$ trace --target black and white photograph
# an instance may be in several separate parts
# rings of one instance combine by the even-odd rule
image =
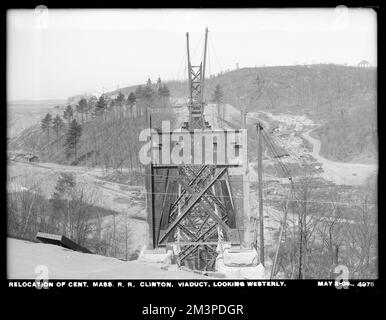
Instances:
[[[372,287],[378,278],[378,140],[377,117],[377,11],[369,7],[292,8],[166,9],[85,8],[64,9],[41,5],[28,9],[9,9],[6,13],[6,99],[7,107],[6,168],[7,277],[10,287],[61,285],[55,280],[64,280],[71,287],[129,287],[178,286],[199,284],[207,287],[241,285],[290,287],[291,280],[315,280],[315,286],[331,286],[335,289]]]

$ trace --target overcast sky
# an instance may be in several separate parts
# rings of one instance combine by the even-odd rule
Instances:
[[[242,67],[315,63],[335,63],[353,65],[364,59],[377,66],[376,47],[376,13],[369,9],[354,9],[336,8],[332,9],[270,9],[181,10],[9,10],[7,18],[7,100],[26,99],[58,99],[85,92],[95,93],[145,82],[149,76],[154,82],[159,76],[164,80],[185,78],[186,50],[185,32],[190,32],[193,65],[201,59],[205,26],[209,28],[209,52],[207,74],[215,74],[222,70],[235,68],[237,62]]]

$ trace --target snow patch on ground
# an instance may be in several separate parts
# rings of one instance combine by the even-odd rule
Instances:
[[[267,112],[263,112],[267,115],[273,120],[285,123],[288,126],[293,126],[295,127],[295,131],[299,131],[303,129],[303,127],[308,126],[312,126],[316,124],[310,119],[306,117],[308,116],[302,115],[296,115],[284,114],[272,115],[274,114]]]
[[[37,275],[35,272],[35,268],[40,265],[45,265],[48,269],[50,279],[207,279],[209,278],[192,272],[183,271],[177,268],[169,268],[170,272],[164,269],[162,264],[145,264],[135,261],[123,261],[113,258],[98,255],[88,254],[77,252],[58,246],[40,243],[35,243],[16,239],[7,238],[7,279],[35,279]]]

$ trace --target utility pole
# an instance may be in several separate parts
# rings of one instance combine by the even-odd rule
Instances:
[[[207,45],[208,29],[206,26],[205,33],[205,41],[204,45],[203,62],[201,74],[201,102],[204,101],[204,91],[205,85],[204,87],[205,81],[205,77],[206,61]]]
[[[128,220],[128,212],[126,212],[125,219],[125,261],[128,261],[128,230],[127,226]]]
[[[152,165],[153,161],[153,152],[151,152],[151,164],[145,166],[145,171],[146,177],[145,182],[146,188],[148,192],[147,197],[147,205],[150,206],[151,216],[149,216],[147,221],[149,225],[150,237],[150,246],[154,249],[157,247],[156,238],[154,231],[155,221],[155,217],[154,213],[155,211],[153,198],[154,182],[152,178],[154,175],[154,169]],[[152,129],[151,109],[146,105],[145,113],[146,123],[146,128]],[[150,140],[151,145],[154,143]],[[152,136],[149,138],[152,139]]]
[[[264,267],[264,225],[263,218],[264,218],[263,211],[263,200],[262,177],[262,136],[261,132],[263,128],[259,121],[256,125],[258,140],[258,183],[259,205],[259,231],[260,241],[259,245],[260,249],[260,261]]]
[[[116,257],[116,252],[117,254],[116,247],[116,227],[115,214],[113,214],[113,241],[114,255],[115,259]]]
[[[187,43],[187,51],[188,69],[188,80],[190,84],[192,81],[191,66],[190,55],[189,38],[189,34],[187,31],[186,35]],[[192,90],[189,90],[190,96],[190,101],[194,100],[193,99]]]

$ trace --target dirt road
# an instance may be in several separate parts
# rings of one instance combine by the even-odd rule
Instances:
[[[320,155],[321,145],[320,141],[310,136],[310,132],[314,130],[316,125],[309,119],[305,116],[293,115],[286,114],[274,115],[268,112],[262,112],[270,118],[281,123],[288,128],[292,128],[300,133],[302,137],[312,144],[313,148],[312,152],[309,153],[316,161],[322,164],[323,172],[319,175],[325,179],[333,182],[339,185],[360,185],[370,176],[377,173],[378,169],[378,165],[368,164],[349,163],[329,160]],[[254,112],[248,116],[257,118]],[[290,145],[292,141],[287,141],[288,145]],[[285,141],[284,142],[284,148],[286,148]]]
[[[324,171],[321,176],[327,180],[333,181],[337,184],[346,185],[358,185],[362,183],[372,174],[376,174],[378,170],[378,166],[376,165],[361,164],[349,163],[334,161],[325,158],[320,155],[321,145],[321,141],[310,136],[310,132],[315,129],[311,129],[301,135],[312,144],[313,148],[311,154],[317,161],[321,163]]]

